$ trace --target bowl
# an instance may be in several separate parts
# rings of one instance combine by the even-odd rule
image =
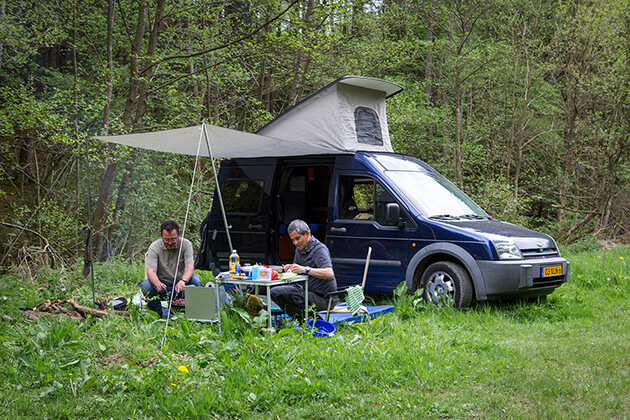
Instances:
[[[336,327],[332,324],[326,321],[319,319],[315,320],[309,319],[307,323],[307,327],[310,332],[311,330],[314,337],[331,337],[335,335],[336,331]]]

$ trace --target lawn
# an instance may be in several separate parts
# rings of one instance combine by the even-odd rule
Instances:
[[[233,311],[224,314],[222,334],[216,326],[177,319],[166,322],[143,310],[130,309],[127,315],[74,321],[66,317],[29,322],[16,309],[33,306],[44,299],[74,297],[87,306],[93,297],[89,280],[80,280],[80,267],[66,270],[43,270],[33,278],[16,274],[3,276],[0,286],[0,312],[13,318],[0,324],[1,381],[0,412],[1,418],[142,418],[381,419],[454,418],[458,419],[627,418],[630,412],[630,268],[625,264],[630,258],[628,246],[605,250],[566,250],[565,255],[572,265],[571,281],[540,301],[478,304],[464,311],[427,305],[408,295],[380,298],[395,304],[395,312],[367,323],[340,327],[333,338],[314,338],[302,329],[284,329],[275,335],[261,334],[259,329]],[[143,269],[139,266],[116,261],[96,267],[97,296],[133,296]]]

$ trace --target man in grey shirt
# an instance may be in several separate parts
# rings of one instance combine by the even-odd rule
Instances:
[[[302,220],[296,219],[289,224],[287,231],[296,249],[293,263],[283,267],[297,274],[303,274],[309,276],[308,283],[308,300],[309,306],[314,306],[318,311],[327,309],[328,302],[326,294],[337,291],[337,285],[333,269],[330,253],[327,247],[311,234],[308,224]],[[273,287],[270,292],[272,300],[294,319],[302,320],[304,314],[305,302],[304,286],[300,283],[285,284]],[[337,303],[337,298],[333,297],[332,307]]]
[[[173,221],[166,221],[160,227],[161,239],[156,240],[150,245],[146,255],[147,278],[141,285],[141,290],[148,301],[147,307],[163,317],[169,316],[168,311],[162,311],[161,301],[167,299],[167,294],[172,292],[174,287],[176,295],[172,298],[179,299],[184,297],[184,288],[186,285],[203,286],[198,278],[194,273],[193,247],[190,241],[184,238],[179,238],[179,225]]]

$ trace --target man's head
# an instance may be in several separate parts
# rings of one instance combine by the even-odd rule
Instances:
[[[299,219],[295,219],[288,225],[287,231],[293,243],[300,252],[304,252],[306,249],[311,238],[311,233],[307,223]]]
[[[161,226],[161,235],[164,246],[168,249],[175,249],[177,246],[179,235],[179,228],[178,224],[174,221],[165,221]]]

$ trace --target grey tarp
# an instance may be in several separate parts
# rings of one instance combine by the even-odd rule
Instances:
[[[393,83],[378,79],[352,76],[347,76],[337,80],[311,95],[269,123],[256,133],[249,133],[206,124],[178,129],[135,134],[95,137],[101,140],[136,147],[180,154],[210,156],[203,133],[205,127],[213,157],[235,158],[285,156],[349,153],[356,151],[392,151],[387,126],[385,99],[401,91],[401,87]]]

